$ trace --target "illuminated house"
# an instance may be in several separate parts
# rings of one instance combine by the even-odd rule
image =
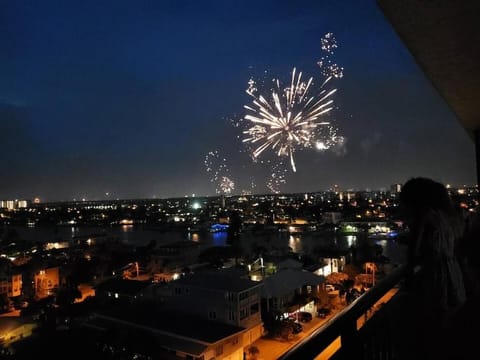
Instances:
[[[152,353],[155,358],[170,359],[216,359],[243,360],[246,349],[263,334],[263,324],[261,319],[260,300],[261,283],[242,278],[236,273],[229,270],[216,272],[198,272],[167,283],[153,284],[137,290],[129,303],[117,301],[96,314],[84,325],[107,334],[113,331],[127,332],[134,338],[148,339],[147,343],[152,346],[144,351]],[[109,296],[115,300],[115,288],[120,300],[122,296],[119,288],[111,286],[121,283],[112,279],[97,287],[95,296]],[[124,285],[132,289],[137,286],[133,281],[121,280]],[[135,345],[125,343],[126,347]]]
[[[102,301],[118,301],[130,303],[134,302],[136,299],[140,299],[143,295],[143,290],[149,286],[150,282],[145,281],[131,280],[116,278],[111,278],[106,280],[99,284],[95,288],[95,296]]]
[[[342,219],[342,214],[339,212],[324,212],[322,215],[322,221],[327,224],[338,224]]]
[[[4,294],[10,297],[15,297],[21,295],[22,285],[22,274],[0,274],[0,294]]]
[[[324,257],[321,263],[313,269],[313,273],[317,275],[327,276],[332,273],[342,272],[344,267],[346,263],[346,259],[345,256],[340,256],[338,257]]]
[[[291,313],[297,311],[307,311],[312,313],[316,310],[315,305],[314,297],[318,292],[321,284],[325,282],[325,277],[315,275],[310,272],[299,269],[287,268],[279,271],[273,275],[266,278],[263,282],[264,286],[262,290],[262,303],[265,311],[277,313]]]
[[[60,283],[60,267],[52,267],[50,268],[43,269],[34,274],[35,296],[38,298],[43,298],[54,294],[54,291],[59,287]]]
[[[242,278],[228,271],[201,272],[186,276],[167,284],[162,290],[164,294],[164,303],[167,308],[184,312],[201,318],[235,326],[245,329],[240,342],[246,347],[263,335],[263,324],[261,319],[260,298],[262,283],[257,282]]]

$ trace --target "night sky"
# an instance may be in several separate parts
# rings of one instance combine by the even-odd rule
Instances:
[[[427,176],[452,185],[475,184],[474,145],[449,108],[433,88],[373,1],[277,1],[183,1],[179,0],[163,1],[0,1],[0,199],[29,199],[40,197],[42,201],[81,199],[163,198],[190,195],[215,195],[215,186],[205,168],[204,159],[208,151],[217,150],[226,158],[236,187],[232,194],[239,194],[244,190],[260,193],[268,193],[265,183],[270,170],[266,164],[252,162],[238,138],[241,132],[229,121],[244,116],[243,105],[251,103],[245,91],[249,78],[275,77],[287,81],[294,66],[316,80],[322,78],[317,62],[323,55],[319,39],[331,31],[339,44],[332,58],[344,69],[344,77],[336,81],[335,108],[329,115],[347,141],[340,151],[302,151],[297,153],[297,173],[289,173],[281,192],[300,192],[325,190],[337,183],[341,189],[389,188],[391,184],[404,182],[412,176]]]

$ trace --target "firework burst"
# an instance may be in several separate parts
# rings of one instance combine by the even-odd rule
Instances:
[[[217,150],[208,152],[204,159],[204,163],[207,173],[210,173],[211,175],[210,181],[216,185],[216,193],[228,195],[234,190],[235,184],[233,180],[228,176],[229,170],[226,159],[220,156],[219,152]]]
[[[340,66],[331,60],[331,56],[338,47],[336,39],[333,33],[326,33],[321,39],[321,47],[322,51],[326,53],[317,63],[321,70],[323,76],[328,77],[342,78],[344,68]]]
[[[222,176],[220,179],[218,188],[217,193],[221,193],[227,195],[229,195],[235,188],[235,184],[233,180],[227,176]]]
[[[266,185],[271,192],[278,195],[281,191],[281,187],[286,184],[286,178],[287,170],[282,161],[278,163],[274,163],[272,167],[270,176],[267,180]]]
[[[316,143],[316,136],[320,127],[331,125],[328,121],[323,121],[323,116],[333,109],[333,101],[332,96],[337,89],[326,90],[326,86],[333,77],[329,77],[322,83],[319,95],[311,95],[313,84],[313,78],[311,77],[304,81],[302,77],[302,72],[297,72],[295,67],[291,76],[290,85],[283,89],[279,79],[273,79],[274,86],[269,96],[257,95],[258,90],[254,81],[250,80],[246,91],[253,99],[253,105],[245,105],[244,107],[249,113],[242,118],[249,123],[250,127],[243,131],[244,137],[243,142],[251,145],[253,149],[251,155],[255,159],[268,149],[273,151],[280,157],[289,157],[292,170],[296,171],[294,153],[301,149],[314,147]]]

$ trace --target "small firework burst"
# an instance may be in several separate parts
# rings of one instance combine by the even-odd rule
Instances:
[[[273,164],[271,171],[270,176],[267,180],[266,186],[272,193],[277,194],[281,192],[281,187],[286,184],[286,179],[287,169],[283,162]]]
[[[214,150],[207,153],[204,160],[204,164],[207,172],[211,174],[210,181],[216,185],[216,194],[230,194],[234,190],[235,186],[234,181],[228,176],[229,170],[226,159],[220,155],[218,151]]]
[[[235,189],[235,184],[233,180],[227,176],[222,176],[220,179],[218,188],[220,191],[217,190],[217,193],[228,195]]]
[[[321,70],[322,76],[327,77],[342,78],[344,69],[330,59],[334,52],[338,47],[337,42],[333,33],[326,33],[321,39],[321,48],[326,54],[317,63]]]
[[[328,150],[335,146],[343,144],[344,140],[343,136],[338,135],[338,130],[334,127],[325,127],[320,130],[319,135],[315,144],[315,148],[322,151],[324,150]]]
[[[329,32],[324,35],[321,39],[321,49],[329,54],[333,54],[334,50],[338,47],[336,39],[333,33]]]

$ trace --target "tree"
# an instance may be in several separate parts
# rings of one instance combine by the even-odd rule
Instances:
[[[8,311],[11,305],[11,301],[10,300],[6,294],[0,294],[0,313]]]
[[[65,307],[74,303],[75,299],[81,299],[82,295],[78,287],[74,286],[70,286],[66,287],[63,287],[58,290],[58,293],[56,297],[56,303],[61,307]]]
[[[257,346],[253,345],[248,348],[249,359],[252,360],[256,360],[260,352],[260,351]]]
[[[343,273],[337,272],[333,272],[326,276],[327,283],[332,284],[341,284],[341,283],[349,278],[348,274],[341,272]]]
[[[292,321],[282,321],[280,326],[279,333],[279,334],[281,338],[286,340],[290,339],[293,333],[294,329],[294,322]]]
[[[236,266],[238,263],[238,257],[240,257],[242,250],[240,240],[240,232],[242,224],[242,220],[240,215],[238,211],[232,211],[229,216],[230,222],[227,232],[227,242],[232,248],[234,253]]]

